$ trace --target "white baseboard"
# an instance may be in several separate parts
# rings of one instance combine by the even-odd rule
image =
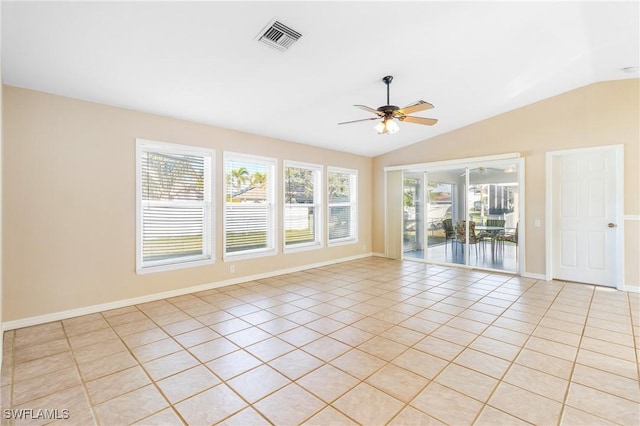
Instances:
[[[527,278],[535,279],[540,280],[546,280],[546,278],[545,274],[540,274],[528,272],[524,271],[526,272],[523,272],[522,277]]]
[[[386,257],[385,253],[380,253],[374,252],[370,254],[374,257],[381,257],[386,258]]]
[[[640,286],[628,285],[623,285],[619,291],[623,291],[635,293],[640,293]],[[538,274],[526,272],[521,276],[528,278],[536,279],[541,280],[545,280],[546,282],[546,276],[543,274]],[[615,290],[615,287],[611,287],[614,288]]]
[[[158,293],[127,299],[58,312],[15,320],[2,323],[2,331],[11,330],[90,314],[124,307],[169,298],[227,286],[301,271],[369,257],[373,256],[372,252],[363,254],[284,269],[226,280]]]

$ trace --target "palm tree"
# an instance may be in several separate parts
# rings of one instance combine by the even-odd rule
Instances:
[[[232,199],[256,188],[260,188],[266,186],[267,174],[256,171],[250,175],[248,171],[245,167],[241,167],[238,169],[233,169],[230,174],[227,175],[227,181],[231,186],[233,190],[230,197]]]
[[[267,175],[256,171],[250,177],[250,182],[249,187],[250,185],[251,189],[255,188],[262,187],[266,184]]]
[[[249,172],[246,167],[241,167],[233,170],[226,176],[227,184],[231,186],[232,190],[231,197],[232,198],[245,191],[242,190],[242,186],[246,183],[249,178]]]

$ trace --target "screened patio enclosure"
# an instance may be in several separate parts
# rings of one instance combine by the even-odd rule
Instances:
[[[463,265],[471,267],[519,273],[521,253],[519,249],[521,237],[519,230],[523,201],[522,193],[523,161],[516,157],[505,159],[487,159],[483,161],[449,162],[427,164],[391,171],[402,174],[395,177],[401,181],[402,214],[399,220],[402,231],[401,246],[398,258],[438,263]],[[394,202],[388,191],[393,188],[387,187],[387,202]]]

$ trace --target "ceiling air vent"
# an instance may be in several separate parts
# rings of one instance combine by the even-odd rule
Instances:
[[[296,31],[277,21],[278,20],[272,20],[259,35],[257,40],[267,45],[280,51],[287,51],[302,35]]]

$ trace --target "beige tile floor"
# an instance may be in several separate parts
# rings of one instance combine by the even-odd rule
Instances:
[[[376,258],[369,258],[79,317],[4,333],[4,361],[1,380],[3,424],[41,424],[47,421],[8,420],[5,409],[68,410],[70,419],[56,422],[67,425],[123,425],[127,424],[326,425],[500,424],[577,425],[640,424],[640,395],[638,372],[640,333],[640,295],[574,283],[546,282],[512,276]]]

